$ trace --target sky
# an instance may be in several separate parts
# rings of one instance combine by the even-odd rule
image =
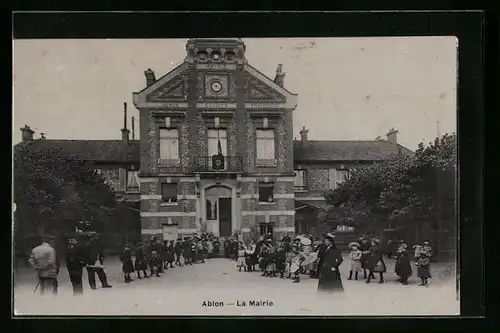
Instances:
[[[309,140],[372,140],[379,135],[383,137],[392,128],[399,130],[398,142],[413,150],[421,142],[428,143],[444,133],[456,132],[457,39],[453,37],[388,37],[383,38],[269,38],[243,39],[246,45],[246,58],[251,65],[273,79],[278,64],[283,64],[285,75],[285,88],[298,95],[298,105],[294,113],[294,136],[299,138],[299,132],[303,125],[309,130]],[[144,69],[152,68],[158,79],[184,61],[186,39],[107,39],[59,40],[40,39],[36,40],[15,40],[13,66],[14,90],[13,143],[21,141],[21,128],[27,123],[35,132],[35,139],[43,132],[48,139],[120,139],[123,125],[123,101],[128,103],[128,114],[136,119],[135,133],[138,139],[139,129],[138,123],[139,115],[132,102],[132,93],[143,89],[145,85]]]

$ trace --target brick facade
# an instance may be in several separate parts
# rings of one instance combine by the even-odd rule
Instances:
[[[272,224],[277,234],[293,230],[295,209],[293,179],[293,133],[292,112],[296,105],[296,97],[249,65],[244,56],[245,46],[240,40],[190,40],[187,45],[187,55],[184,63],[157,81],[151,83],[139,93],[134,93],[134,103],[141,113],[140,176],[142,236],[161,235],[163,228],[175,227],[178,236],[191,234],[209,228],[219,232],[220,214],[215,222],[206,210],[214,208],[208,190],[217,187],[225,188],[224,193],[229,193],[231,209],[225,208],[227,214],[231,214],[231,232],[241,231],[248,240],[262,224]],[[197,159],[208,158],[208,129],[218,128],[216,124],[227,132],[227,160],[243,161],[237,170],[217,171],[197,168]],[[159,161],[160,152],[159,131],[168,124],[178,130],[179,161],[175,162],[175,166]],[[275,163],[263,167],[256,164],[257,151],[256,129],[264,127],[274,130],[275,146]],[[258,203],[259,185],[261,181],[274,183],[274,202]],[[162,183],[177,184],[177,202],[162,203]],[[219,91],[213,89],[211,85],[216,80],[220,86]]]

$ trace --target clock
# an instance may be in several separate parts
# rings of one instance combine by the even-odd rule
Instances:
[[[216,93],[219,93],[222,89],[222,85],[221,83],[217,81],[213,81],[211,84],[211,90]]]
[[[220,57],[218,53],[214,53],[213,55],[213,59],[216,61],[218,61]]]

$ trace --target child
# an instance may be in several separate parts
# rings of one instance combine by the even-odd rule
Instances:
[[[351,249],[349,256],[350,260],[350,270],[348,280],[352,280],[353,272],[355,280],[358,280],[358,275],[362,270],[362,265],[361,261],[362,257],[362,252],[359,248],[359,244],[356,243],[352,244]]]
[[[175,260],[174,249],[173,241],[167,241],[165,247],[165,257],[166,261],[165,264],[165,268],[168,268],[170,265],[170,268],[173,268],[174,266],[173,264]]]
[[[280,278],[284,278],[284,274],[286,269],[286,257],[287,253],[285,252],[285,248],[283,243],[281,243],[278,248],[276,255],[275,261],[276,267],[276,271],[280,274]]]
[[[266,268],[268,277],[276,277],[276,256],[277,250],[275,246],[271,245],[270,244],[268,258],[268,263]]]
[[[421,279],[421,283],[418,285],[428,287],[428,279],[431,278],[430,269],[430,258],[431,252],[421,250],[420,255],[416,260],[417,270],[417,276]]]
[[[174,245],[175,261],[175,265],[180,266],[182,266],[181,260],[182,254],[182,249],[183,247],[181,238],[178,238]]]
[[[122,272],[124,273],[124,277],[125,283],[129,283],[133,281],[130,276],[130,274],[134,272],[134,264],[133,264],[131,248],[129,244],[126,244],[124,250],[120,257],[120,259],[122,263]]]
[[[247,269],[246,267],[245,256],[245,249],[244,245],[240,243],[239,246],[238,254],[237,267],[239,270],[240,273],[241,271],[241,269],[244,268],[245,273]]]
[[[422,250],[422,245],[418,244],[417,244],[413,246],[414,252],[414,260],[417,261],[417,260],[420,256],[420,254]]]
[[[396,255],[397,256],[395,268],[395,273],[400,277],[397,282],[401,282],[404,285],[408,285],[408,278],[411,276],[412,272],[409,256],[407,252],[407,246],[403,243],[398,247]]]
[[[137,279],[142,279],[141,275],[141,271],[143,271],[144,277],[145,278],[149,278],[149,276],[146,271],[147,269],[147,264],[142,245],[142,243],[137,243],[137,248],[135,254],[135,268],[137,275]]]
[[[292,259],[294,255],[293,250],[293,245],[290,249],[290,251],[286,253],[285,268],[285,272],[289,272],[288,273],[287,279],[290,279],[292,274],[291,269],[291,267]]]
[[[156,277],[160,277],[160,270],[162,266],[162,259],[159,252],[155,250],[154,249],[151,253],[151,259],[150,264],[151,276],[155,275]]]
[[[290,269],[290,273],[293,274],[293,283],[299,283],[300,281],[300,270],[302,262],[306,259],[305,255],[301,252],[300,253],[299,248],[297,245],[293,245],[292,248],[292,253]]]
[[[185,262],[185,265],[191,265],[191,267],[193,263],[193,259],[191,255],[191,241],[189,237],[185,237],[184,239],[183,246],[183,254]]]

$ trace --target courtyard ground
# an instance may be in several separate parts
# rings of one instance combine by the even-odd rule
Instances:
[[[59,278],[59,295],[56,297],[49,295],[43,297],[33,293],[36,283],[34,272],[28,268],[18,266],[15,278],[14,295],[14,314],[19,315],[224,315],[355,315],[361,316],[380,315],[459,315],[459,302],[457,296],[454,264],[435,263],[432,267],[433,278],[427,288],[418,286],[415,274],[410,281],[410,285],[404,286],[396,282],[393,259],[387,260],[388,271],[385,284],[372,283],[367,284],[362,280],[347,280],[348,270],[347,257],[341,268],[345,293],[343,297],[332,295],[327,297],[316,295],[317,280],[305,277],[297,284],[285,279],[261,277],[259,272],[246,273],[237,271],[235,262],[224,258],[210,259],[204,264],[170,269],[160,277],[136,280],[129,284],[124,284],[120,264],[117,259],[111,258],[106,261],[106,270],[112,289],[99,289],[90,291],[85,272],[84,277],[84,296],[73,297],[66,269],[62,266]],[[249,306],[249,300],[260,300],[272,302],[272,306]],[[213,307],[203,306],[203,301],[223,303],[223,306]],[[240,306],[244,301],[247,306]]]

